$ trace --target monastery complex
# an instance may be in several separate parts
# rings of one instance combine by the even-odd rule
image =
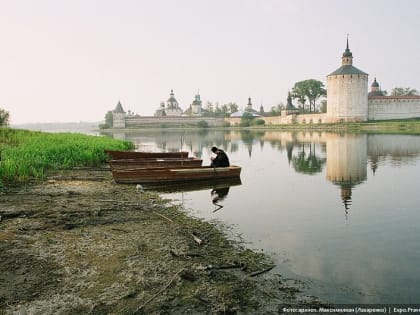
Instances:
[[[161,103],[154,116],[140,116],[125,112],[119,102],[113,112],[113,128],[133,128],[153,125],[158,126],[195,126],[201,121],[206,121],[209,126],[222,126],[229,122],[231,126],[239,124],[243,113],[248,112],[264,120],[266,125],[287,124],[308,124],[350,122],[361,122],[371,120],[381,120],[404,119],[420,117],[420,96],[386,96],[381,92],[379,84],[375,78],[371,86],[370,92],[368,92],[368,74],[353,66],[353,56],[347,39],[347,45],[342,57],[342,65],[327,76],[327,113],[299,114],[292,103],[289,95],[286,108],[277,116],[268,116],[260,115],[252,107],[251,99],[249,98],[245,111],[234,113],[229,117],[225,118],[205,117],[200,94],[196,95],[188,110],[183,111],[179,105],[172,90],[166,103]]]

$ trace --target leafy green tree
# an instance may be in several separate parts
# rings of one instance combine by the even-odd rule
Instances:
[[[222,110],[221,109],[219,105],[220,104],[216,102],[214,110],[215,116],[218,117],[223,116]]]
[[[316,101],[321,97],[326,95],[326,90],[324,84],[320,81],[312,79],[296,82],[292,90],[292,98],[297,99],[302,108],[305,112],[305,107],[307,100],[309,103],[309,112],[316,111]]]
[[[113,126],[113,118],[112,111],[108,111],[105,115],[105,123],[99,125],[100,129],[105,129],[112,128]]]
[[[240,126],[243,127],[247,127],[251,125],[254,118],[254,117],[251,113],[247,112],[244,112],[241,118]]]
[[[291,93],[292,98],[297,99],[298,102],[303,112],[305,111],[305,107],[307,99],[306,96],[307,91],[306,90],[306,85],[304,82],[306,81],[302,81],[295,83]]]
[[[113,115],[112,111],[108,111],[105,116],[105,122],[111,129],[113,126]]]
[[[223,115],[223,117],[227,117],[231,114],[229,112],[229,108],[227,104],[223,104],[221,107],[221,111]]]
[[[259,126],[261,126],[265,124],[265,121],[262,119],[255,119],[252,121],[252,125]]]
[[[239,108],[237,104],[233,102],[231,102],[226,105],[229,107],[230,113],[232,113],[237,112]]]
[[[208,122],[204,120],[200,120],[197,124],[197,127],[202,128],[204,129],[209,127],[209,126]]]
[[[311,107],[315,113],[316,107],[316,101],[321,97],[325,97],[327,93],[324,84],[320,81],[312,79],[308,80],[307,81],[307,97],[309,101],[310,106],[310,110],[311,112]]]
[[[270,115],[273,116],[279,115],[280,114],[280,110],[279,110],[278,106],[272,106],[270,111]]]
[[[8,126],[9,124],[9,120],[10,116],[8,111],[5,110],[0,108],[0,126]]]
[[[391,91],[391,95],[394,96],[408,96],[419,95],[419,91],[415,89],[409,87],[403,88],[405,87],[396,87]]]
[[[214,106],[212,102],[208,101],[206,104],[206,108],[205,109],[210,113],[214,113]]]
[[[226,117],[230,116],[230,114],[237,111],[239,106],[234,103],[229,103],[221,105],[217,102],[213,103],[209,101],[206,103],[205,110],[203,116],[210,117]]]
[[[283,110],[287,107],[282,103],[277,104],[279,105],[273,106],[272,106],[270,110],[269,115],[274,116],[280,115],[282,110]]]

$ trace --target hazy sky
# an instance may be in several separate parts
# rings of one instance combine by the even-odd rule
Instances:
[[[248,96],[252,98],[255,110],[262,104],[266,110],[286,100],[287,93],[298,80],[316,79],[326,83],[326,76],[340,66],[348,32],[355,66],[369,74],[369,86],[375,76],[383,89],[390,91],[396,86],[411,87],[420,90],[420,0],[347,0],[82,0],[0,0],[0,107],[10,111],[11,123],[102,121],[107,110],[114,109],[119,99],[125,110],[129,109],[141,115],[152,115],[162,101],[166,101],[172,88],[182,109],[187,109],[198,90],[204,103],[208,101],[221,103],[235,102],[241,107],[246,105]]]

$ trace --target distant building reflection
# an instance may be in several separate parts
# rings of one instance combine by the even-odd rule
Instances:
[[[420,135],[388,135],[370,134],[367,139],[367,152],[369,159],[369,163],[373,173],[375,173],[383,161],[390,160],[394,166],[396,166],[409,163],[419,155],[420,151]]]
[[[367,179],[367,135],[341,134],[328,134],[325,136],[327,156],[327,167],[326,178],[330,181],[341,188],[341,197],[347,217],[352,200],[352,189]]]

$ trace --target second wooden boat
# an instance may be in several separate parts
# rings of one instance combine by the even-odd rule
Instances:
[[[185,182],[215,179],[219,179],[240,177],[241,167],[233,165],[229,167],[222,167],[214,168],[209,166],[205,166],[196,168],[172,168],[172,169],[163,167],[149,168],[140,168],[129,170],[112,170],[113,179],[118,183],[148,183],[181,182]]]
[[[130,169],[139,168],[153,168],[157,167],[174,168],[180,168],[201,167],[202,163],[202,159],[191,157],[193,158],[153,158],[131,159],[122,159],[112,160],[109,162],[111,169],[118,170]]]
[[[105,153],[115,160],[118,159],[128,159],[151,158],[188,158],[188,152],[183,151],[181,152],[148,152],[126,151],[105,150]]]

